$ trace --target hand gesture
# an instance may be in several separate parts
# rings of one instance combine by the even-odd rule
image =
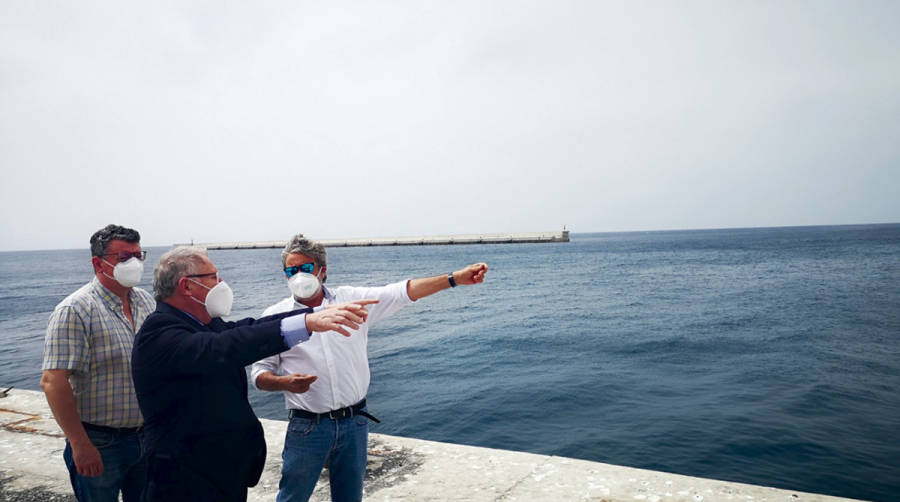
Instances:
[[[484,281],[484,277],[488,269],[488,265],[485,263],[477,263],[468,266],[460,270],[453,272],[453,277],[457,285],[471,285],[481,283]]]
[[[360,315],[367,316],[368,314],[365,308],[366,305],[379,303],[379,300],[369,299],[364,299],[362,300],[355,300],[350,302],[344,303],[326,305],[324,309],[348,309]]]
[[[309,390],[310,386],[317,378],[318,376],[299,373],[295,374],[286,375],[279,377],[281,389],[294,393],[303,393]]]
[[[352,302],[327,306],[324,310],[306,315],[307,332],[316,332],[335,331],[345,336],[350,336],[350,332],[346,328],[353,330],[358,329],[359,325],[366,321],[368,313],[365,306],[371,304],[378,303],[378,300],[358,300]]]

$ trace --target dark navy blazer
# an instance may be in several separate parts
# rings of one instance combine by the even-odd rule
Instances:
[[[254,320],[250,318],[231,323],[215,317],[207,326],[168,304],[159,302],[155,312],[148,316],[135,338],[132,359],[133,381],[143,418],[142,443],[149,459],[148,500],[189,500],[194,499],[245,500],[247,487],[257,484],[264,465],[266,451],[263,430],[248,401],[246,366],[258,360],[287,350],[279,328],[281,318],[313,310],[298,310]]]

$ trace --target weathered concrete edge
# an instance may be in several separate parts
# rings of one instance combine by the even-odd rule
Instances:
[[[568,458],[444,443],[371,433],[365,500],[378,501],[398,500],[521,501],[570,500],[676,502],[727,501],[830,501],[851,500],[837,497],[679,475]],[[40,391],[12,390],[7,398],[0,398],[0,476],[5,494],[38,490],[59,494],[71,494],[68,477],[61,458],[64,441]],[[269,451],[266,468],[258,485],[250,490],[249,501],[273,501],[277,492],[286,422],[262,419]],[[311,500],[322,501],[330,499],[327,483],[322,477]]]

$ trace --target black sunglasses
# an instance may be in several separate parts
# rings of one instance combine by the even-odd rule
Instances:
[[[285,275],[289,278],[298,273],[299,272],[310,274],[312,274],[314,269],[314,263],[310,262],[311,263],[305,263],[301,265],[297,266],[288,267],[284,268]]]

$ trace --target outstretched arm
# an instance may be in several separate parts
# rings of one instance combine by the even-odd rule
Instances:
[[[363,299],[345,303],[328,305],[324,309],[306,316],[306,327],[308,332],[318,332],[335,331],[349,338],[350,334],[345,327],[354,330],[358,329],[359,325],[365,322],[368,316],[367,305],[380,303],[374,299]]]
[[[407,293],[410,299],[414,301],[431,295],[439,291],[452,287],[448,274],[437,276],[410,280],[407,285]],[[488,269],[487,263],[476,263],[459,270],[452,272],[452,277],[456,285],[471,285],[480,283],[484,281],[484,277]]]

